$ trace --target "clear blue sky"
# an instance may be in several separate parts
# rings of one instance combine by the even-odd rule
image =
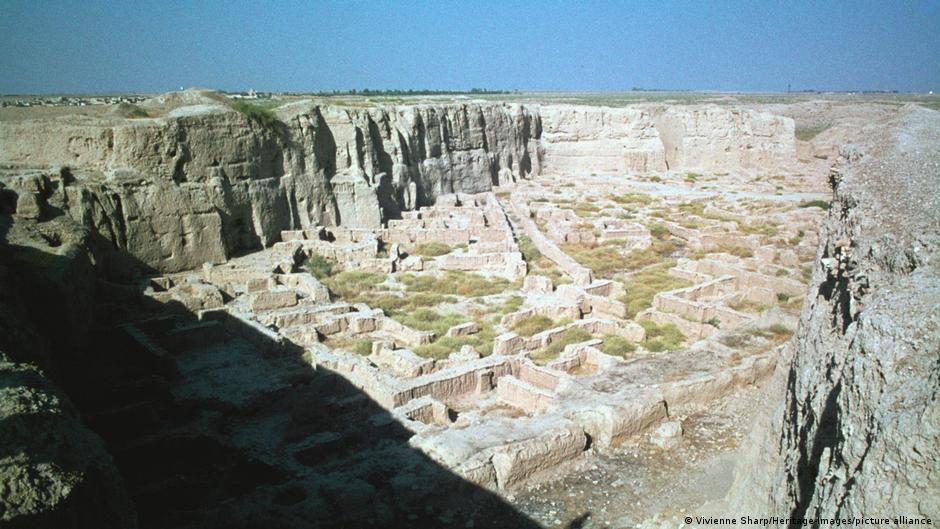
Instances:
[[[659,1],[419,1],[326,2],[322,1],[200,1],[196,0],[120,1],[0,0],[0,93],[53,92],[160,91],[196,86],[233,90],[244,89],[306,91],[358,88],[391,88],[563,90],[628,90],[633,87],[759,91],[784,91],[790,83],[794,89],[940,91],[940,0],[906,1]]]

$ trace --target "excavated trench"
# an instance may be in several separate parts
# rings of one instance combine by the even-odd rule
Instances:
[[[64,471],[81,471],[99,499],[82,503],[79,495],[9,516],[11,527],[50,527],[73,515],[82,527],[439,527],[539,527],[557,515],[529,493],[513,503],[459,475],[408,443],[416,433],[344,376],[321,365],[313,370],[303,348],[220,312],[202,319],[180,304],[152,304],[142,295],[149,282],[122,282],[131,270],[195,270],[205,262],[222,262],[256,242],[270,246],[282,230],[303,229],[338,219],[353,224],[371,222],[361,207],[379,208],[384,221],[449,191],[482,191],[584,156],[584,171],[625,172],[641,167],[656,171],[686,167],[721,168],[724,162],[739,168],[774,163],[793,155],[792,121],[747,111],[763,134],[757,140],[716,135],[705,150],[698,146],[705,132],[689,129],[689,120],[734,123],[723,110],[544,108],[540,110],[467,105],[400,112],[342,113],[318,108],[287,118],[279,140],[293,148],[273,147],[279,139],[243,118],[226,113],[184,118],[141,130],[111,123],[93,125],[84,149],[105,153],[77,156],[79,167],[58,171],[59,178],[5,178],[2,189],[4,250],[0,264],[1,353],[6,371],[28,361],[40,365],[76,408],[54,409],[54,416],[80,421],[102,439],[54,425],[36,461],[54,451]],[[807,386],[796,363],[786,384],[789,418],[780,425],[781,445],[793,443],[800,454],[786,453],[780,463],[797,489],[785,503],[796,516],[826,510],[811,501],[827,492],[816,487],[825,465],[841,467],[853,460],[842,456],[854,416],[845,401],[850,391],[837,376],[819,410],[805,410],[800,402]],[[851,291],[856,271],[843,269],[814,286],[830,310],[832,333],[850,334],[860,319],[852,307],[867,292]],[[3,125],[5,175],[21,172],[24,159],[44,149],[11,138],[30,134],[43,136],[50,165],[61,152],[55,131],[28,132],[23,124]],[[591,471],[545,486],[545,494],[564,495],[570,483],[586,488],[642,462],[636,454],[649,447],[639,447],[632,456],[620,451]],[[694,430],[688,441],[737,444],[729,426],[693,412],[687,426],[717,429],[716,437]],[[218,146],[227,127],[240,127],[260,150],[245,159],[241,150]],[[652,149],[647,134],[623,138],[598,123],[638,123],[660,135]],[[343,203],[328,180],[341,173],[363,176]],[[584,527],[593,523],[577,497],[559,526]],[[26,455],[35,449],[31,433],[20,427],[3,439]],[[125,139],[136,135],[165,146],[150,160]],[[121,171],[100,180],[103,158],[145,179],[132,184]],[[613,140],[622,142],[623,158],[590,157],[591,148],[608,154]],[[652,510],[666,507],[645,497],[624,495]],[[654,463],[648,482],[668,491]],[[738,152],[739,143],[758,147],[725,160],[720,153]],[[619,512],[620,522],[639,523],[635,512]],[[587,437],[586,450],[593,453],[598,440]],[[463,418],[449,408],[449,423]],[[779,482],[760,489],[779,492]]]

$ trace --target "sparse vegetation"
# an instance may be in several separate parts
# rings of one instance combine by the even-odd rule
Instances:
[[[317,279],[322,280],[333,275],[338,263],[334,261],[318,254],[314,254],[308,258],[305,264],[306,270]]]
[[[231,103],[231,107],[245,116],[249,119],[254,121],[265,127],[271,127],[278,121],[276,116],[272,110],[259,105],[240,100],[236,100]]]
[[[753,257],[754,254],[752,249],[748,247],[729,243],[723,243],[718,245],[716,252],[730,254],[742,258],[748,258]]]
[[[571,327],[554,337],[550,345],[530,356],[536,361],[542,363],[555,359],[564,349],[568,345],[591,340],[593,337],[590,332],[582,328],[576,327]]]
[[[770,308],[768,305],[758,303],[748,300],[742,298],[729,304],[729,308],[740,312],[761,313]]]
[[[616,203],[623,205],[637,204],[642,205],[649,205],[654,199],[649,195],[641,193],[625,193],[627,194],[613,195],[609,195],[608,198]]]
[[[808,284],[812,278],[813,271],[811,265],[805,265],[801,270],[801,277],[803,282]]]
[[[439,242],[425,242],[417,245],[412,253],[424,257],[435,257],[448,254],[452,251],[452,248],[446,244]]]
[[[691,286],[691,282],[669,275],[667,271],[675,265],[675,261],[667,261],[634,273],[624,284],[626,293],[619,300],[626,305],[628,318],[633,318],[641,311],[651,307],[653,298],[656,293]]]
[[[820,125],[801,125],[796,127],[795,132],[796,138],[802,141],[809,141],[816,137],[817,135],[830,128],[831,124],[822,124]]]
[[[603,341],[602,345],[599,347],[602,352],[609,355],[625,358],[636,350],[636,345],[633,343],[620,336],[614,335],[606,335],[602,337]]]
[[[444,336],[446,332],[450,327],[468,322],[467,316],[453,312],[442,314],[436,311],[426,308],[422,308],[408,313],[395,313],[392,317],[397,321],[409,327],[423,331],[432,331],[439,338]]]
[[[342,298],[348,300],[358,300],[359,296],[370,291],[377,285],[385,281],[387,277],[387,275],[360,271],[345,271],[334,275],[324,276],[321,280],[333,293]]]
[[[742,233],[750,235],[751,234],[756,234],[774,237],[778,232],[777,228],[769,224],[756,225],[739,222],[738,225],[738,230]]]
[[[657,222],[651,222],[647,224],[647,225],[652,237],[659,239],[665,239],[669,237],[670,233],[668,229],[664,224]]]
[[[422,345],[414,348],[414,352],[419,355],[424,357],[437,359],[446,358],[449,354],[458,350],[465,345],[469,345],[483,355],[489,355],[492,351],[494,338],[496,334],[493,326],[486,322],[478,319],[477,322],[480,327],[480,331],[473,335],[454,337],[449,337],[439,334],[435,341],[430,344]]]
[[[792,336],[793,331],[787,327],[781,324],[773,324],[766,327],[751,329],[746,332],[750,335],[768,339],[777,344],[787,341]]]
[[[367,339],[357,340],[350,348],[350,351],[364,356],[368,356],[372,352],[373,342]]]
[[[826,210],[829,208],[829,202],[822,200],[814,200],[810,201],[804,202],[799,205],[800,208],[807,208],[814,207]]]
[[[580,202],[573,207],[573,211],[580,217],[589,217],[598,212],[601,208],[592,203],[588,202]]]
[[[685,335],[672,323],[666,324],[661,326],[650,320],[640,320],[640,324],[646,332],[646,336],[643,342],[643,346],[650,351],[657,352],[678,349],[686,339]]]
[[[409,291],[448,295],[454,294],[467,297],[480,297],[500,293],[512,287],[513,283],[503,278],[488,278],[478,274],[456,271],[448,271],[440,275],[436,276],[428,274],[421,275],[409,274],[404,274],[399,277],[399,281],[406,285]]]
[[[540,315],[532,315],[521,319],[512,325],[509,329],[521,336],[530,337],[538,333],[551,328],[555,325],[555,321],[546,316]]]

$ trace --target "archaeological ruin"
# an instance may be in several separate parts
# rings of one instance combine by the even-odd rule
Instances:
[[[846,517],[887,512],[940,519],[940,415],[936,401],[940,334],[940,113],[914,104],[796,98],[783,104],[730,100],[613,105],[493,98],[405,99],[280,96],[265,106],[237,106],[222,92],[190,89],[134,101],[89,105],[81,112],[45,114],[34,108],[0,108],[0,446],[0,520],[3,527],[185,528],[262,527],[680,527],[687,513],[768,512],[796,517]]]

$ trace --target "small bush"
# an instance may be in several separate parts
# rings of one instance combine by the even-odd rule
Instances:
[[[322,280],[333,275],[337,263],[334,261],[318,254],[314,254],[305,262],[305,267],[308,272],[316,278]]]
[[[435,257],[448,254],[452,251],[451,247],[443,243],[437,242],[429,242],[418,244],[412,253],[424,257]]]
[[[556,323],[552,319],[542,315],[531,315],[520,320],[513,324],[510,329],[514,332],[522,336],[529,337],[553,327]]]
[[[149,113],[141,108],[137,107],[128,112],[128,118],[146,118],[150,117]]]
[[[602,338],[604,343],[600,346],[601,351],[609,355],[625,358],[636,350],[636,345],[630,342],[621,336],[613,335],[606,335]]]
[[[246,116],[250,120],[255,121],[265,127],[271,127],[277,122],[277,118],[275,114],[272,110],[245,101],[237,100],[231,103],[231,107],[235,110]]]
[[[660,239],[664,239],[670,237],[670,233],[668,229],[664,224],[656,222],[652,222],[647,225],[647,227],[654,238]]]

